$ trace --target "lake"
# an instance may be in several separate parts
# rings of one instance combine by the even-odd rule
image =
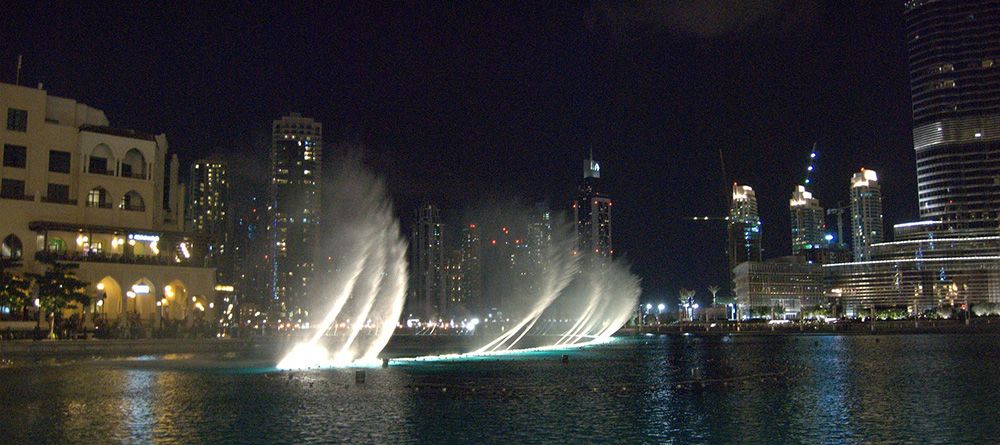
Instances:
[[[993,334],[920,335],[649,336],[625,338],[580,350],[536,352],[500,357],[400,364],[365,370],[365,383],[355,383],[355,370],[328,370],[276,373],[270,360],[240,355],[176,355],[18,363],[0,369],[0,443],[308,443],[312,442],[387,443],[857,443],[861,442],[992,443],[1000,436],[1000,336]]]

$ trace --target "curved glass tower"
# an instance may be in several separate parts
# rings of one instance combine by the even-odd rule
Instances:
[[[911,0],[906,3],[905,11],[910,70],[914,145],[916,152],[919,206],[922,219],[941,220],[950,229],[996,232],[1000,207],[1000,0]]]

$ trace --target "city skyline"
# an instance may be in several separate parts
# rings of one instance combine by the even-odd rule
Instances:
[[[286,25],[330,21],[335,33],[359,31],[356,43],[339,43],[338,34],[317,35],[325,78],[292,68],[255,74],[251,60],[268,60],[267,49],[308,38],[300,33],[274,39],[259,52],[238,48],[233,39],[195,19],[185,29],[202,33],[208,43],[189,55],[176,53],[173,46],[187,39],[185,31],[160,28],[155,16],[133,23],[127,11],[101,18],[129,30],[161,29],[163,34],[138,33],[179,63],[144,78],[103,63],[133,66],[116,59],[96,63],[99,49],[66,47],[38,37],[20,23],[6,29],[19,34],[0,53],[3,80],[12,81],[15,55],[24,54],[22,85],[44,84],[56,94],[96,101],[123,126],[169,134],[185,166],[214,146],[228,147],[227,157],[265,157],[271,141],[267,122],[296,109],[326,124],[328,147],[343,140],[365,146],[365,161],[386,178],[400,215],[407,215],[423,200],[438,201],[448,217],[483,200],[519,197],[528,202],[547,201],[555,212],[568,211],[580,159],[591,149],[608,172],[607,192],[616,197],[615,248],[643,276],[645,293],[657,298],[675,293],[678,287],[701,288],[726,281],[724,230],[682,222],[683,216],[725,214],[728,186],[735,180],[755,187],[768,235],[763,238],[764,257],[791,252],[787,197],[802,169],[775,170],[768,165],[797,165],[817,140],[817,170],[811,190],[827,207],[848,199],[842,178],[862,165],[878,170],[884,181],[887,225],[916,219],[916,211],[902,4],[874,5],[848,12],[817,4],[805,12],[772,12],[752,31],[735,28],[709,33],[638,21],[629,12],[599,3],[592,7],[552,7],[529,18],[503,5],[470,16],[470,22],[442,29],[433,25],[464,9],[431,8],[422,22],[411,21],[418,11],[402,11],[400,16],[360,6],[357,17],[385,21],[392,32],[376,35],[361,22],[320,11],[309,19],[292,13]],[[508,51],[534,41],[547,42],[526,54],[525,67],[485,75],[471,67],[501,65]],[[150,108],[132,89],[152,80],[177,93]],[[254,189],[259,166],[250,165],[233,175],[241,194]],[[51,19],[95,21],[95,12],[71,6]],[[464,63],[443,62],[440,48],[470,45]],[[489,22],[521,22],[522,26],[507,41]],[[222,71],[239,70],[233,79],[215,78],[194,62],[203,61]],[[63,67],[67,59],[89,67],[78,82]],[[123,46],[120,54],[159,63],[140,47]],[[242,82],[259,84],[252,99],[226,85]],[[514,102],[501,101],[483,86],[493,83],[512,96]],[[476,104],[500,113],[490,117],[463,111]],[[402,98],[384,92],[411,85],[414,97]],[[217,67],[217,55],[231,53],[232,68]],[[717,148],[723,147],[727,171],[723,179]],[[678,58],[700,62],[677,68],[669,62]],[[96,32],[93,42],[111,42],[115,37]],[[761,118],[781,115],[775,130]],[[221,86],[215,94],[201,94],[203,85]],[[406,38],[435,46],[399,45]],[[190,101],[194,96],[210,98],[201,107]],[[434,65],[443,76],[428,77]],[[354,65],[354,70],[338,68],[340,62]],[[245,36],[251,42],[273,36]],[[44,58],[31,48],[47,48]],[[860,81],[860,73],[880,73]]]

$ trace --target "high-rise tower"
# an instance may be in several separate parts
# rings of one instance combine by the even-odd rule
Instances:
[[[305,316],[305,305],[314,271],[318,244],[318,231],[321,209],[321,182],[322,124],[297,113],[291,114],[273,122],[272,133],[269,236],[271,240],[270,271],[270,287],[272,316],[296,323]]]
[[[609,257],[613,256],[611,224],[610,214],[612,205],[612,201],[609,196],[599,191],[600,167],[591,154],[590,159],[584,161],[584,168],[583,177],[579,184],[577,198],[573,204],[576,228],[579,241],[579,252],[592,252],[598,255]]]
[[[945,228],[996,233],[1000,208],[1000,0],[911,0],[906,3],[905,11],[909,55],[914,147],[916,154],[919,208],[922,219],[941,221]]]
[[[871,259],[870,245],[883,242],[884,235],[881,196],[877,175],[874,170],[861,169],[861,171],[853,174],[851,181],[851,188],[850,192],[853,248],[855,261],[867,261]]]
[[[444,237],[444,225],[441,220],[440,211],[436,206],[429,204],[422,206],[416,211],[410,246],[411,265],[413,273],[411,279],[411,296],[413,301],[409,303],[409,312],[425,321],[447,316],[447,303]]]
[[[728,222],[728,246],[729,266],[730,273],[738,265],[747,261],[762,261],[761,241],[762,229],[758,213],[757,203],[754,190],[749,186],[734,184]]]
[[[807,191],[804,186],[800,185],[793,192],[789,203],[790,207],[791,219],[792,251],[793,255],[797,255],[806,250],[817,249],[825,246],[824,236],[825,228],[825,211],[820,205],[819,200],[813,197],[811,192]]]
[[[226,163],[216,157],[196,161],[190,169],[190,189],[187,214],[190,220],[190,230],[203,236],[207,242],[207,255],[212,265],[216,267],[218,283],[230,285],[234,284],[232,247],[233,229],[233,220],[230,205],[228,176]]]

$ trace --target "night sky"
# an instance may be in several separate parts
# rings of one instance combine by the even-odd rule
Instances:
[[[359,2],[274,5],[269,2],[225,5],[65,2],[54,5],[8,3],[0,23],[0,81],[13,82],[17,54],[24,54],[22,85],[43,83],[50,94],[73,98],[104,110],[114,126],[165,134],[184,163],[215,152],[234,160],[238,197],[261,190],[267,175],[271,120],[294,110],[323,121],[326,162],[334,162],[343,151],[362,152],[366,163],[386,180],[405,223],[420,202],[437,202],[452,221],[461,221],[463,209],[489,202],[544,202],[567,211],[589,149],[601,164],[605,190],[615,198],[613,225],[615,246],[643,279],[644,298],[674,302],[677,287],[699,288],[727,280],[722,223],[685,223],[683,216],[725,214],[730,184],[735,180],[755,187],[763,220],[765,258],[790,254],[788,199],[795,184],[802,180],[812,142],[820,144],[813,191],[827,208],[847,199],[849,176],[862,165],[880,172],[887,226],[917,218],[902,1],[847,2],[702,0],[628,3],[479,4],[474,2],[406,3],[377,7]],[[725,155],[726,178],[720,169],[719,148]]]

